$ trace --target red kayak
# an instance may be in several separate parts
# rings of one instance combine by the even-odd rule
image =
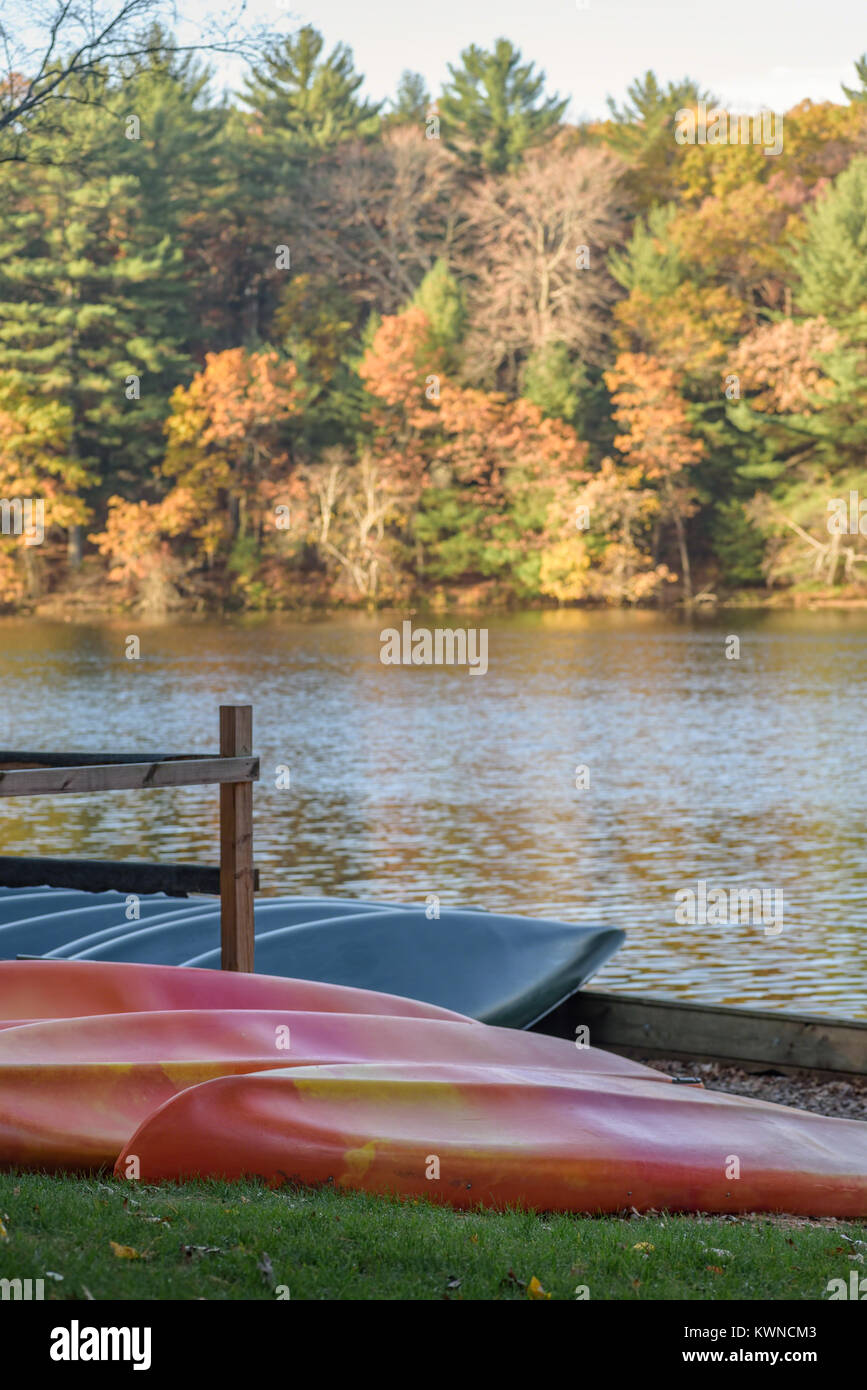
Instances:
[[[391,1016],[450,1019],[476,1024],[465,1016],[437,1006],[392,995],[314,981],[185,967],[85,961],[42,960],[0,962],[0,1020],[10,1022],[175,1009],[281,1009],[363,1013]]]
[[[0,1163],[84,1169],[113,1164],[120,1149],[151,1112],[183,1090],[224,1075],[331,1062],[474,1062],[568,1077],[581,1067],[615,1074],[644,1074],[646,1068],[594,1049],[589,1057],[561,1039],[459,1022],[371,1015],[257,1010],[190,1010],[87,1017],[31,1023],[0,1032]]]
[[[867,1216],[867,1126],[672,1083],[650,1067],[539,1034],[487,1026],[426,1004],[335,985],[186,968],[57,960],[0,963],[0,1103],[0,1164],[52,1169],[114,1166],[117,1174],[151,1180],[256,1174],[274,1185],[289,1180],[428,1198],[458,1206],[489,1205],[585,1212],[654,1208],[717,1212],[763,1210],[851,1218]]]
[[[546,1210],[607,1213],[629,1208],[724,1212],[763,1210],[854,1218],[867,1216],[867,1125],[822,1117],[738,1097],[664,1083],[649,1067],[640,1076],[581,1070],[556,1076],[494,1065],[413,1064],[308,1067],[219,1079],[183,1092],[148,1117],[118,1158],[115,1174],[125,1176],[134,1157],[142,1181],[208,1175],[232,1178],[256,1174],[274,1185],[295,1181],[426,1198],[459,1207],[513,1205]]]

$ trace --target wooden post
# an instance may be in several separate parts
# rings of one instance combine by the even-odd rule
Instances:
[[[254,968],[254,904],[252,782],[225,783],[220,786],[220,839],[221,965],[224,970],[252,972]],[[220,706],[220,753],[222,757],[237,757],[252,754],[252,706]]]

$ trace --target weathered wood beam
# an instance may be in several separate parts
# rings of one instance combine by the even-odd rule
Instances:
[[[751,1067],[764,1065],[784,1072],[806,1069],[833,1075],[867,1075],[867,1022],[797,1014],[708,1005],[633,995],[610,994],[593,990],[580,990],[534,1025],[532,1031],[574,1039],[578,1025],[588,1026],[590,1045],[637,1058],[664,1058],[720,1062]]]
[[[74,889],[95,893],[113,890],[139,894],[164,893],[170,896],[184,897],[191,893],[220,896],[220,866],[173,864],[162,864],[134,861],[106,861],[85,859],[0,856],[0,887],[48,887]],[[254,889],[259,887],[258,870],[254,870]]]
[[[221,967],[225,970],[252,972],[254,968],[254,899],[252,782],[223,779],[220,791],[221,934]],[[220,706],[220,750],[225,762],[243,761],[242,756],[252,751],[252,706]]]
[[[0,772],[0,796],[96,792],[224,783],[249,783],[259,777],[259,759],[247,757],[218,757],[130,763],[32,768]]]
[[[200,760],[214,755],[208,754],[143,753],[73,752],[63,753],[23,750],[0,750],[0,769],[8,767],[73,767],[130,763],[140,763]]]

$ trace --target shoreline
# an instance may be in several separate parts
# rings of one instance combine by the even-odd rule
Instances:
[[[477,590],[471,597],[454,593],[444,600],[442,596],[414,596],[402,604],[392,601],[381,604],[327,604],[307,603],[269,608],[224,606],[216,604],[188,603],[154,611],[132,601],[102,602],[68,593],[39,598],[0,611],[0,618],[13,619],[32,618],[63,622],[98,621],[131,618],[147,621],[235,621],[253,618],[321,619],[350,614],[386,614],[398,612],[409,614],[487,613],[500,616],[532,612],[640,612],[676,615],[710,614],[731,610],[774,611],[867,610],[867,594],[845,594],[786,592],[760,595],[753,591],[740,591],[719,599],[700,595],[690,603],[681,601],[663,604],[614,604],[591,602],[560,604],[536,601],[521,603],[497,601],[480,602]]]

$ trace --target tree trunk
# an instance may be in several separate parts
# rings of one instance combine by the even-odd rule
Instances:
[[[83,527],[79,524],[75,524],[69,528],[67,550],[69,568],[76,571],[81,569],[83,548]]]
[[[828,583],[832,586],[837,585],[837,578],[840,556],[840,537],[838,533],[833,533],[831,539],[828,549],[827,562],[827,569]]]
[[[651,551],[652,561],[654,568],[658,563],[661,526],[658,516],[653,525]]]
[[[23,554],[25,574],[27,583],[28,597],[32,599],[38,598],[41,594],[41,572],[39,558],[32,548],[25,545]]]
[[[681,563],[685,602],[691,603],[693,598],[690,562],[683,519],[679,511],[675,510],[674,517]]]

